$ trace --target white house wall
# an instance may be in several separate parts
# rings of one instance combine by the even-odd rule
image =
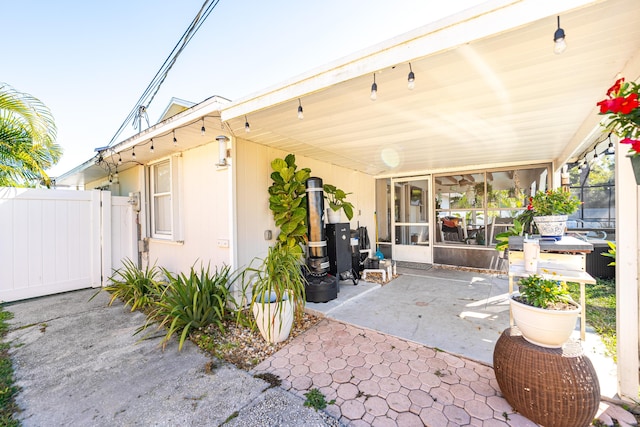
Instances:
[[[275,242],[277,232],[268,203],[268,189],[271,184],[271,161],[276,158],[283,158],[290,153],[238,139],[236,140],[234,164],[237,169],[237,215],[238,265],[247,265],[255,256],[264,256],[269,246]],[[296,163],[299,169],[307,167],[311,169],[311,176],[323,178],[323,183],[330,183],[351,194],[347,199],[354,204],[354,216],[350,223],[352,229],[366,225],[372,243],[374,238],[375,180],[372,176],[359,172],[300,156],[296,156]],[[265,230],[272,230],[272,240],[265,240]],[[347,220],[343,213],[343,221]]]
[[[193,264],[199,269],[200,264],[213,266],[231,265],[232,236],[229,227],[229,215],[231,202],[230,185],[230,169],[217,170],[215,164],[218,158],[217,144],[208,144],[182,153],[182,174],[181,178],[182,206],[182,230],[184,239],[182,243],[168,242],[157,239],[149,239],[148,263],[156,263],[174,272],[187,272]]]

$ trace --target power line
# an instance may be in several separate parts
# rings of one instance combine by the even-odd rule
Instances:
[[[202,6],[166,59],[134,106],[106,147],[112,146],[128,124],[137,118],[140,126],[138,130],[140,133],[143,116],[159,90],[179,56],[209,16],[220,0],[205,0]]]

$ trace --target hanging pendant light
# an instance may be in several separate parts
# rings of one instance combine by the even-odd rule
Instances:
[[[245,131],[246,133],[250,133],[251,129],[250,130],[250,125],[247,119],[247,117],[245,114],[245,127],[244,125]]]
[[[410,71],[408,75],[408,88],[409,90],[413,90],[415,87],[415,75],[413,71],[412,70],[411,63],[409,63]]]
[[[377,84],[375,80],[375,72],[373,75],[373,83],[371,87],[371,91],[370,98],[373,102],[374,101],[377,99]]]
[[[150,142],[151,142],[150,151],[152,154],[154,151],[154,146],[153,139],[151,139]]]
[[[299,106],[297,110],[297,115],[298,119],[302,120],[304,119],[303,108],[301,104],[300,98],[299,100],[298,98],[299,102]]]
[[[201,135],[205,137],[206,131],[204,123],[205,120],[203,116],[202,120]]]
[[[558,15],[557,19],[558,27],[554,34],[554,53],[559,54],[563,53],[567,47],[565,39],[565,34],[564,30],[560,26],[560,18]]]

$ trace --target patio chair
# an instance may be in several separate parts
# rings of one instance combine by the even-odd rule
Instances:
[[[466,232],[466,227],[464,223],[464,218],[447,216],[440,219],[440,224],[439,228],[442,242],[466,242],[467,237]]]

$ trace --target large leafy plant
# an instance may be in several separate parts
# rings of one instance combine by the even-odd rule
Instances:
[[[349,220],[353,219],[353,205],[349,202],[346,199],[349,194],[333,185],[329,184],[324,184],[323,189],[325,198],[329,204],[330,209],[337,212],[342,208]]]
[[[306,220],[307,215],[306,198],[306,182],[311,172],[309,168],[297,169],[295,162],[295,155],[289,154],[283,159],[274,159],[271,163],[272,170],[271,177],[273,182],[269,189],[269,206],[273,214],[276,226],[280,228],[277,244],[288,247],[293,253],[300,257],[304,254],[301,245],[306,242],[307,225]]]

